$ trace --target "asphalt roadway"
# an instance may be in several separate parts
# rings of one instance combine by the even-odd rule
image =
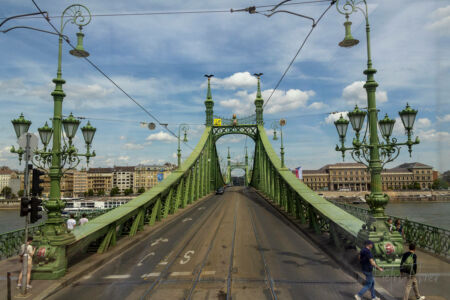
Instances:
[[[119,256],[50,297],[50,299],[171,299],[303,299],[352,299],[354,294],[361,288],[360,284],[286,221],[275,209],[250,189],[242,187],[226,188],[225,194],[210,197],[182,216],[175,222],[170,223],[156,233],[150,234]]]

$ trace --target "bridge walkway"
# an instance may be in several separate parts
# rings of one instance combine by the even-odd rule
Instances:
[[[314,246],[293,227],[266,202],[249,189],[241,187],[234,187],[226,190],[224,194],[210,197],[185,215],[177,222],[172,222],[156,234],[151,234],[118,257],[54,295],[49,299],[190,299],[227,299],[227,295],[232,295],[233,299],[299,299],[300,294],[302,299],[341,299],[350,298],[361,287],[359,283],[336,265],[329,257]]]

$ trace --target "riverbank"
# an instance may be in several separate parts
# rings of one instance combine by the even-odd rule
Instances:
[[[450,202],[450,190],[438,190],[436,191],[385,191],[384,193],[388,195],[391,203],[400,203],[423,202]],[[369,195],[370,191],[362,191],[358,192],[354,191],[317,191],[318,194],[329,200],[347,202],[362,201],[360,200],[365,199],[365,195]]]

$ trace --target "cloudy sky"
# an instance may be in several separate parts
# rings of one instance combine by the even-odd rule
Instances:
[[[204,74],[214,74],[212,88],[215,114],[229,118],[234,112],[240,117],[253,114],[256,83],[253,73],[262,72],[263,97],[267,99],[311,27],[311,21],[287,14],[277,14],[269,18],[260,14],[230,13],[228,9],[275,4],[277,1],[200,1],[196,0],[150,1],[80,1],[88,7],[94,15],[129,14],[156,12],[224,10],[216,13],[110,16],[94,16],[90,24],[83,29],[85,49],[90,52],[90,59],[122,88],[176,133],[180,123],[190,123],[189,144],[182,147],[183,159],[191,152],[203,131],[206,88]],[[374,0],[369,2],[373,64],[378,71],[375,78],[378,83],[377,102],[381,118],[386,113],[397,120],[394,133],[401,142],[406,138],[398,113],[408,103],[419,111],[413,134],[420,136],[421,144],[415,147],[411,159],[404,148],[398,160],[386,166],[393,167],[403,162],[420,161],[443,171],[450,169],[450,50],[450,4],[442,0]],[[351,15],[353,37],[362,41],[356,47],[344,49],[336,45],[343,39],[345,18],[332,7],[316,28],[265,109],[266,128],[270,129],[272,122],[284,117],[288,123],[284,128],[287,167],[318,168],[325,164],[341,161],[340,153],[333,151],[338,139],[333,122],[340,115],[329,113],[351,111],[355,104],[366,106],[363,71],[366,67],[365,24],[361,13]],[[88,63],[68,54],[69,46],[65,44],[63,50],[63,77],[66,81],[63,113],[88,118],[97,129],[93,145],[97,155],[89,166],[131,165],[176,162],[176,139],[159,126],[152,132],[139,123],[154,121]],[[23,29],[16,29],[0,36],[0,164],[18,168],[17,157],[9,152],[10,145],[16,145],[16,138],[10,121],[22,112],[33,121],[31,128],[32,133],[52,116],[53,107],[51,93],[57,65],[57,36]],[[242,160],[246,144],[251,157],[254,145],[252,141],[241,136],[227,136],[218,141],[218,148],[224,164],[228,145],[234,160]],[[31,1],[3,0],[0,18],[37,11]],[[51,22],[59,28],[61,11],[74,2],[64,1],[37,0],[38,5],[51,16]],[[285,6],[289,10],[316,18],[326,9],[329,3],[320,2],[314,4]],[[52,31],[48,23],[41,18],[9,20],[1,29],[16,26],[30,26]],[[69,23],[63,32],[75,44],[77,27]],[[80,131],[76,143],[79,149],[84,149]],[[273,146],[278,149],[279,141],[273,141]]]

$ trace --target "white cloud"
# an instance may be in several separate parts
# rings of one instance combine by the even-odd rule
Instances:
[[[145,139],[148,141],[155,141],[172,142],[177,141],[177,138],[176,138],[168,133],[166,132],[160,131],[160,132],[152,134],[151,134]]]
[[[413,126],[417,129],[422,129],[427,128],[431,126],[431,121],[427,118],[420,118],[415,122],[415,126]]]
[[[140,144],[128,143],[126,143],[123,147],[128,150],[140,150],[144,148],[144,146]]]
[[[249,88],[254,87],[252,88],[256,88],[257,82],[257,81],[256,77],[251,75],[248,71],[244,72],[238,72],[228,77],[222,78],[223,79],[214,77],[211,79],[211,83],[215,86],[217,86],[226,89]],[[206,87],[206,86],[205,82],[202,86],[202,87]]]
[[[337,112],[329,114],[325,119],[325,123],[328,124],[334,124],[335,121],[339,119],[341,115],[346,119],[348,120],[347,112],[345,111],[341,111],[343,112]]]
[[[308,109],[315,109],[317,110],[322,109],[328,106],[325,103],[321,102],[315,102],[311,103],[308,107]]]
[[[447,114],[442,117],[437,117],[438,121],[441,122],[450,122],[450,114]]]
[[[429,129],[431,130],[423,131],[418,131],[417,134],[419,137],[421,141],[434,142],[450,142],[450,132],[438,131],[434,129]]]
[[[175,153],[172,153],[172,158],[177,158],[177,153],[173,152]]]
[[[120,140],[125,140],[126,138],[126,137],[122,135],[122,136],[119,137]]]
[[[124,162],[129,160],[131,158],[128,156],[120,156],[116,158],[118,159],[116,160],[123,161],[124,161]]]
[[[449,6],[439,8],[432,13],[432,17],[433,21],[432,23],[427,25],[427,29],[434,31],[441,35],[450,35],[450,5],[447,5]]]
[[[351,84],[347,86],[343,89],[342,96],[346,104],[352,105],[356,104],[361,107],[367,107],[367,95],[366,91],[363,87],[365,83],[364,81],[356,81]],[[376,92],[376,97],[377,103],[382,103],[387,102],[388,99],[386,91],[378,90]]]
[[[301,107],[307,107],[307,103],[310,97],[314,96],[315,92],[311,90],[305,91],[297,89],[291,89],[287,91],[276,90],[273,94],[265,109],[265,113],[269,114],[287,111],[291,111]],[[231,109],[233,112],[244,115],[248,115],[253,113],[255,108],[254,105],[254,101],[256,97],[256,92],[249,93],[245,90],[242,90],[235,93],[236,98],[219,101],[219,105]],[[273,89],[270,89],[262,91],[262,97],[266,102],[272,93]],[[317,104],[313,104],[313,109],[322,105],[318,102],[314,102]]]

